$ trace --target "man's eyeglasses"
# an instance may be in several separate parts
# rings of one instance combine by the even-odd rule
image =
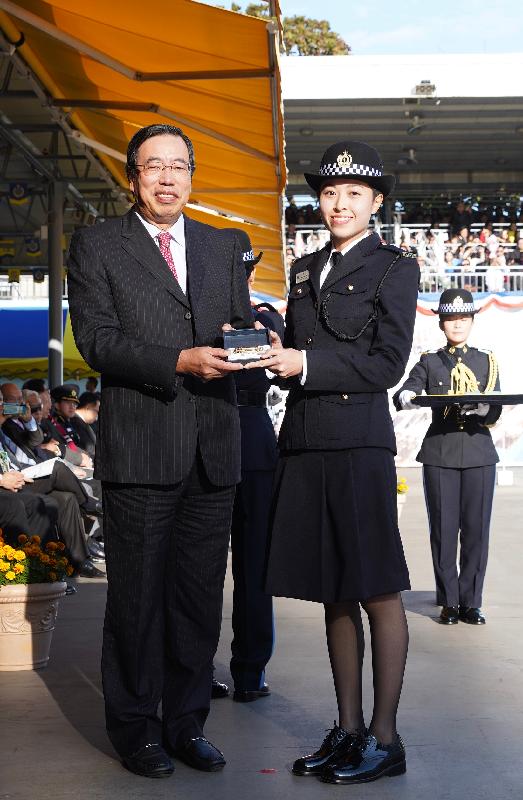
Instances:
[[[149,177],[154,176],[159,176],[166,169],[171,170],[176,175],[180,177],[187,177],[191,175],[191,165],[183,161],[179,161],[172,164],[165,164],[160,161],[151,161],[144,164],[136,164],[136,167],[140,169],[144,175]]]

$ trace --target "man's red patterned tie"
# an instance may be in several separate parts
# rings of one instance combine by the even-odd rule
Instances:
[[[160,251],[166,262],[174,278],[178,281],[178,277],[175,265],[173,259],[170,247],[171,235],[167,230],[157,235]]]

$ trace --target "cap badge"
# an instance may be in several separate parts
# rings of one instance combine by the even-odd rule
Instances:
[[[74,397],[78,396],[77,395],[76,390],[73,389],[71,392],[71,396]]]
[[[344,169],[348,169],[351,165],[353,160],[351,156],[346,149],[344,152],[337,157],[337,163],[340,168]]]
[[[464,302],[462,297],[458,295],[458,296],[455,297],[453,304],[455,306],[460,307],[464,305]]]

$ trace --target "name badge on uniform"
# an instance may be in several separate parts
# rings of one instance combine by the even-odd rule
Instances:
[[[310,275],[309,270],[306,270],[299,273],[297,273],[295,281],[296,285],[297,284],[301,283],[309,279]]]

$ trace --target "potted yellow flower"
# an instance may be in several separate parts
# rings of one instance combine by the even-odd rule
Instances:
[[[404,504],[406,503],[406,494],[409,488],[405,478],[401,476],[397,481],[397,499],[398,521],[401,516]]]
[[[0,530],[0,671],[44,668],[49,660],[50,645],[58,610],[58,601],[66,592],[65,576],[72,574],[73,570],[64,554],[65,546],[60,542],[49,542],[42,547],[40,537],[19,535],[16,547],[6,543]]]

